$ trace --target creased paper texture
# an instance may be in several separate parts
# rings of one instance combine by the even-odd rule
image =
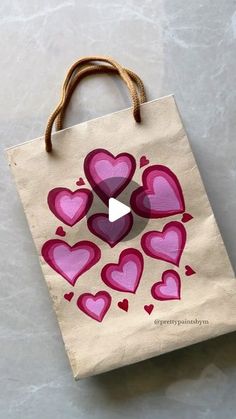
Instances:
[[[169,96],[142,105],[142,124],[135,124],[129,109],[71,127],[53,135],[53,154],[45,153],[43,137],[12,148],[8,150],[9,161],[37,250],[44,277],[50,292],[75,379],[99,373],[142,360],[216,336],[236,330],[236,280],[193,156],[173,97]],[[110,195],[122,201],[122,194],[129,194],[132,213],[120,218],[116,228],[112,229],[107,218],[107,206]],[[136,238],[131,234],[135,225],[140,219],[148,219],[144,229]],[[98,214],[94,211],[94,202],[100,200],[103,211]],[[131,179],[141,187],[132,187]]]

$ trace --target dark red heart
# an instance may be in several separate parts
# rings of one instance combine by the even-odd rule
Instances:
[[[63,237],[67,234],[66,233],[63,228],[64,227],[59,226],[56,231],[55,234],[59,236]]]
[[[126,299],[122,299],[124,300],[117,303],[118,307],[127,312],[128,310],[128,300]]]
[[[144,305],[144,310],[150,315],[152,312],[154,308],[154,305],[152,304],[148,304],[150,305]]]
[[[141,155],[140,162],[140,168],[144,167],[144,166],[149,164],[149,158],[148,160],[144,154],[142,157]]]
[[[78,181],[76,183],[77,186],[81,186],[86,184],[85,183],[82,177],[80,177]]]
[[[186,276],[190,276],[196,274],[196,272],[188,265],[186,265],[185,268],[185,274]]]
[[[70,302],[72,299],[74,295],[74,292],[71,292],[64,294],[64,298],[68,301]]]
[[[184,224],[185,223],[191,220],[192,218],[193,220],[193,216],[192,215],[188,213],[184,213],[181,220]]]

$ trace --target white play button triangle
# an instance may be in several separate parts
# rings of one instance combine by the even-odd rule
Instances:
[[[116,221],[117,220],[127,214],[131,212],[130,207],[122,203],[116,199],[112,198],[110,198],[109,201],[109,221],[112,222]]]

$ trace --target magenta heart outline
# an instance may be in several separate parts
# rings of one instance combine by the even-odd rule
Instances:
[[[61,221],[67,225],[71,227],[73,226],[85,216],[89,210],[92,204],[93,200],[93,194],[89,189],[83,188],[72,191],[69,188],[58,187],[53,189],[49,192],[47,200],[49,208],[56,217]],[[60,201],[65,197],[69,197],[73,202],[73,197],[77,197],[81,198],[84,202],[84,206],[82,208],[79,206],[74,215],[70,216],[62,207]]]
[[[133,225],[133,217],[131,213],[127,214],[119,219],[113,222],[109,222],[109,218],[107,214],[103,213],[99,213],[91,215],[87,222],[88,228],[90,232],[99,238],[104,241],[112,248],[118,243],[126,236],[129,234]],[[101,226],[99,230],[99,221],[105,221],[108,226],[104,232],[101,228]],[[122,226],[123,223],[123,228]]]
[[[122,251],[119,257],[118,263],[110,263],[104,266],[101,272],[101,277],[104,283],[111,288],[117,291],[124,292],[134,293],[135,294],[140,282],[142,275],[144,266],[144,262],[143,257],[141,252],[136,249],[129,248]],[[117,272],[122,275],[124,266],[128,264],[129,262],[134,263],[136,267],[136,273],[132,279],[133,272],[129,269],[129,273],[132,277],[128,279],[127,284],[121,284],[117,281],[112,278],[112,273]]]
[[[185,205],[184,198],[181,186],[176,175],[167,167],[163,165],[152,165],[145,169],[142,176],[142,181],[143,185],[138,188],[132,193],[130,201],[132,209],[136,214],[145,218],[162,218],[181,213],[185,212]],[[178,202],[179,208],[171,208],[171,204],[169,209],[159,210],[161,209],[148,208],[143,205],[145,199],[149,202],[148,195],[154,195],[155,197],[155,192],[153,188],[153,182],[158,176],[163,179],[165,179],[167,185],[170,187],[173,195],[173,191]],[[168,202],[168,194],[161,199]]]
[[[186,230],[182,223],[177,221],[173,221],[166,224],[162,231],[151,231],[147,232],[142,236],[141,241],[141,246],[145,254],[153,258],[171,263],[177,266],[179,266],[182,255],[185,247],[187,235]],[[174,239],[176,238],[169,239],[169,248],[165,249],[162,247],[165,247],[165,240],[167,240],[167,236],[171,234],[171,232],[177,235],[176,247],[173,247]],[[161,239],[159,249],[155,249],[152,244],[152,240],[156,238]]]
[[[77,301],[77,305],[80,310],[93,319],[99,321],[97,322],[102,322],[103,319],[110,307],[112,299],[109,293],[105,291],[99,291],[94,295],[90,293],[84,293],[80,295]],[[93,310],[91,306],[90,309],[88,305],[88,300],[92,300],[93,301],[95,305],[98,300],[104,302],[103,306],[102,306],[96,310],[96,306],[95,306]]]
[[[159,301],[172,300],[180,300],[181,298],[181,280],[179,275],[176,271],[172,270],[167,270],[163,272],[161,281],[154,283],[151,289],[151,293],[154,299],[161,300]],[[166,287],[168,289],[167,281],[171,278],[173,280],[174,280],[175,285],[174,294],[173,292],[171,296],[170,290],[166,294],[161,290]]]
[[[57,239],[54,239],[46,241],[42,247],[41,252],[42,256],[48,265],[65,279],[73,286],[74,286],[77,280],[81,275],[87,271],[99,261],[101,257],[101,251],[98,246],[93,243],[89,241],[82,241],[78,242],[71,246],[63,240]],[[73,261],[75,266],[71,266],[69,260],[67,263],[66,258],[69,259],[68,254],[69,252],[69,255],[79,250],[89,252],[89,258],[83,262],[85,263],[79,266],[80,259]],[[55,249],[59,249],[62,253],[56,260],[54,253]],[[61,265],[60,257],[61,257],[64,268]],[[63,250],[68,253],[63,254]],[[68,262],[68,268],[65,266]],[[78,264],[76,267],[76,263]]]
[[[134,157],[130,154],[125,152],[119,154],[115,157],[112,153],[105,149],[100,148],[92,151],[87,155],[84,161],[84,170],[86,177],[90,184],[93,189],[103,202],[107,205],[110,197],[116,198],[126,187],[131,181],[133,176],[136,169],[136,161]],[[111,162],[122,162],[126,161],[128,168],[128,172],[125,176],[121,175],[113,176],[103,179],[99,177],[96,173],[94,165],[100,161],[106,161],[106,160],[110,162],[114,166],[116,165]],[[105,190],[106,186],[106,182],[113,179],[120,180],[120,186],[115,187],[113,191],[109,193]]]

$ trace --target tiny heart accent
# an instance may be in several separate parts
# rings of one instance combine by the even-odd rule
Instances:
[[[141,155],[140,162],[140,168],[144,167],[144,166],[149,164],[149,159],[147,159],[147,158],[144,154],[142,157]]]
[[[154,305],[152,304],[148,304],[150,305],[144,305],[144,310],[150,315],[152,312],[154,308]]]
[[[59,236],[63,237],[67,234],[66,233],[63,228],[64,227],[59,226],[56,231],[55,234]]]
[[[82,177],[80,177],[78,181],[76,183],[77,186],[81,186],[86,184],[85,183]]]
[[[184,224],[185,223],[191,220],[192,218],[193,220],[193,216],[192,215],[188,213],[184,213],[181,220]]]
[[[127,312],[128,310],[128,300],[126,299],[122,299],[124,300],[117,303],[119,304],[117,304],[119,308]]]
[[[196,272],[188,265],[186,265],[185,268],[185,274],[186,276],[190,276],[196,274]]]
[[[72,299],[74,295],[74,292],[71,292],[64,294],[64,298],[68,301],[70,302]]]

